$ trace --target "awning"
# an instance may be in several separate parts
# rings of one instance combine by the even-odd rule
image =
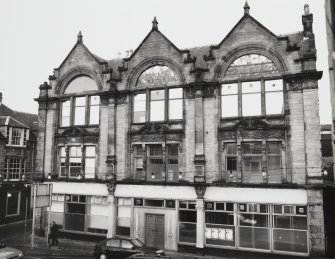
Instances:
[[[88,195],[95,196],[107,196],[108,192],[106,184],[92,183],[80,183],[74,182],[76,183],[62,182],[53,182],[53,193],[66,194]]]
[[[195,200],[197,197],[194,187],[186,186],[173,186],[139,185],[123,185],[121,184],[116,186],[115,195],[117,197],[133,197],[137,198],[160,199],[167,199],[188,200]]]
[[[280,189],[250,188],[216,187],[207,187],[204,198],[206,199],[204,200],[219,201],[240,202],[259,203],[284,204],[299,204],[303,205],[307,204],[307,191],[300,189]]]

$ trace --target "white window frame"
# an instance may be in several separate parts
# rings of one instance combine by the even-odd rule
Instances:
[[[7,142],[7,146],[19,146],[26,147],[29,139],[29,129],[16,127],[7,126],[6,132]],[[14,138],[13,137],[13,133],[17,130],[19,130],[20,136],[19,135],[20,141],[21,142],[17,145],[12,143]]]

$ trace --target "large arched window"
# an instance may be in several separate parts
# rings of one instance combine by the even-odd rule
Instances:
[[[178,120],[182,119],[183,113],[183,92],[182,88],[173,88],[171,87],[167,88],[167,86],[172,86],[180,84],[179,76],[170,68],[166,66],[156,65],[145,70],[139,77],[136,84],[136,87],[156,88],[155,89],[137,92],[133,95],[133,123],[143,123],[149,121],[155,122],[157,121]]]
[[[221,85],[221,118],[247,116],[263,116],[281,114],[283,113],[283,80],[278,78],[280,74],[278,69],[274,62],[267,57],[257,54],[250,54],[239,57],[231,63],[225,74],[224,79],[235,78],[235,82],[226,83]]]
[[[85,76],[80,76],[73,79],[67,86],[64,91],[67,97],[61,101],[61,110],[60,127],[66,127],[74,125],[92,125],[99,124],[99,116],[100,96],[88,94],[90,92],[99,90],[95,81],[91,77]],[[67,96],[70,94],[76,94],[76,96]]]

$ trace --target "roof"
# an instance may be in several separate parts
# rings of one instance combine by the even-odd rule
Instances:
[[[21,127],[27,126],[33,130],[37,130],[38,120],[38,115],[23,112],[15,111],[3,104],[1,104],[0,107],[0,122],[3,126],[6,123],[3,123],[4,117],[9,116],[10,118],[8,122],[9,125]]]

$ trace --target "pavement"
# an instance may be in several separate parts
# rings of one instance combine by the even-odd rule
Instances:
[[[31,246],[31,233],[29,230],[29,223],[26,228],[22,223],[6,227],[0,226],[0,239],[8,245],[8,246],[16,248],[20,250],[24,253],[26,259],[45,259],[56,258],[69,259],[73,258],[94,259],[93,252],[96,242],[81,240],[76,240],[64,238],[59,238],[59,246],[53,246],[49,247],[46,241],[46,237],[34,236],[34,247]],[[256,259],[263,258],[283,258],[287,259],[292,258],[302,258],[284,255],[278,255],[263,253],[237,251],[224,249],[207,249],[205,254],[198,254],[195,247],[190,247],[186,252],[165,251],[168,256],[172,259],[229,259],[252,258]]]

